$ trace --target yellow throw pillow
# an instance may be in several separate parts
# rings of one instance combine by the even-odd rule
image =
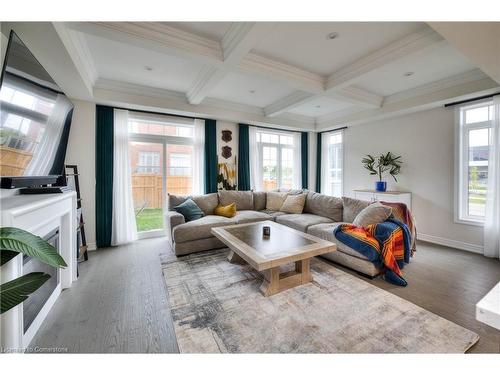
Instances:
[[[236,212],[236,205],[235,203],[231,203],[231,204],[224,206],[220,204],[216,207],[214,211],[215,215],[222,216],[229,218],[235,216]]]

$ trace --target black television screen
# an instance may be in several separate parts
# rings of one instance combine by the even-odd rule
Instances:
[[[64,163],[73,109],[73,105],[47,72],[16,34],[11,31],[2,71],[0,91],[0,111],[1,115],[0,140],[0,174],[3,186],[5,177],[27,177],[16,179],[20,181],[31,181],[27,184],[32,184],[36,177],[42,177],[62,175],[64,170]],[[27,186],[18,182],[14,187]],[[39,179],[46,182],[51,179]]]

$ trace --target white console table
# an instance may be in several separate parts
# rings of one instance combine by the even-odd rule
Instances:
[[[0,347],[5,351],[22,351],[28,346],[60,294],[62,289],[69,288],[77,278],[76,239],[76,192],[70,192],[59,194],[29,195],[17,195],[2,189],[0,201],[1,227],[15,227],[20,228],[42,237],[58,229],[59,233],[59,252],[68,265],[65,269],[59,269],[59,283],[25,332],[23,325],[23,304],[18,305],[0,316],[0,326],[1,330]],[[1,267],[1,284],[23,275],[23,254],[19,254]]]
[[[403,203],[412,211],[412,196],[410,192],[396,191],[391,191],[381,192],[374,190],[365,190],[361,189],[359,190],[354,190],[354,197],[357,199],[374,202],[375,201],[383,201],[397,203]]]
[[[499,330],[500,330],[500,281],[491,291],[476,304],[476,319]]]

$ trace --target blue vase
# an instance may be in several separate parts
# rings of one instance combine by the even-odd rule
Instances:
[[[385,192],[387,187],[387,183],[384,181],[376,181],[375,185],[375,189],[376,191]]]

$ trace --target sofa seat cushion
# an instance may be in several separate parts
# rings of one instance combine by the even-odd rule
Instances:
[[[258,221],[273,220],[272,216],[269,215],[263,212],[256,211],[250,210],[245,210],[241,211],[237,211],[235,216],[232,219],[236,221],[238,224],[256,222]]]
[[[264,213],[270,216],[271,218],[270,220],[276,221],[276,218],[280,216],[285,215],[286,213],[279,211],[266,210],[262,210],[258,212],[260,212]]]
[[[363,255],[350,247],[341,242],[337,240],[334,234],[336,227],[342,224],[349,224],[345,222],[336,222],[338,223],[323,224],[319,224],[308,227],[307,233],[325,240],[335,243],[337,246],[337,250],[345,254],[364,260],[368,260],[368,258]]]
[[[229,218],[213,215],[208,215],[199,219],[182,224],[179,225],[174,228],[172,233],[173,239],[176,243],[180,243],[212,237],[211,228],[236,224],[236,220],[234,218]]]
[[[324,217],[312,214],[286,214],[276,217],[276,222],[290,227],[299,231],[306,232],[308,228],[313,225],[324,223],[334,223],[331,219]]]

